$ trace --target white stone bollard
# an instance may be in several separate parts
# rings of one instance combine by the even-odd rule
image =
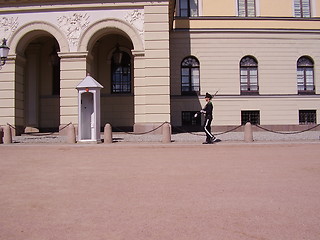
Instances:
[[[0,129],[0,144],[3,144],[3,130],[1,126]]]
[[[67,143],[71,144],[75,144],[76,142],[76,137],[75,128],[73,124],[70,124],[67,128]]]
[[[112,126],[111,125],[107,123],[104,128],[104,143],[105,143],[109,144],[113,142],[112,130]]]
[[[250,122],[248,122],[245,124],[244,131],[244,141],[247,142],[253,142],[253,137],[252,126]]]
[[[6,125],[8,126],[4,126],[3,129],[3,135],[4,135],[3,139],[3,143],[6,144],[11,144],[12,142],[12,133],[10,127],[11,126]]]
[[[162,127],[162,135],[163,135],[162,139],[162,143],[171,143],[171,125],[169,123],[165,123]]]

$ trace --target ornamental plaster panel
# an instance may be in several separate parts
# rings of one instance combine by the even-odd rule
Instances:
[[[83,30],[87,28],[90,22],[89,20],[90,16],[86,13],[73,13],[68,15],[64,15],[57,17],[58,25],[59,27],[63,32],[66,36],[69,42],[70,47],[76,46],[77,48],[79,40],[81,34]]]
[[[139,33],[140,37],[144,40],[144,15],[143,11],[136,9],[132,11],[131,11],[126,14],[125,19],[128,23],[136,28]]]
[[[16,30],[19,24],[18,21],[18,17],[2,16],[0,16],[0,35],[1,39],[4,38],[9,39],[11,36]]]

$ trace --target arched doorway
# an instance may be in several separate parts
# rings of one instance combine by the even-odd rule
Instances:
[[[132,129],[134,122],[134,94],[133,57],[131,51],[133,48],[132,42],[125,36],[118,34],[106,34],[98,39],[93,46],[91,52],[92,60],[90,66],[92,76],[104,87],[101,92],[101,124],[103,127],[106,123],[110,123],[113,126],[118,127],[122,129],[127,128]]]
[[[39,131],[43,132],[50,131],[57,131],[60,123],[60,59],[57,54],[60,50],[58,43],[54,37],[47,32],[39,31],[30,32],[31,37],[27,34],[22,41],[28,41],[24,49],[23,53],[19,53],[25,58],[23,82],[24,96],[24,102],[23,106],[24,110],[24,122],[26,132],[30,132]]]

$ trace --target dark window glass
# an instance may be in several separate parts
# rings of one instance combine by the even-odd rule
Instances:
[[[316,110],[299,110],[299,123],[300,125],[317,124],[316,117]]]
[[[112,58],[112,93],[131,93],[131,60],[130,55],[125,52],[121,52],[121,58],[119,63],[116,62],[114,58]]]
[[[247,57],[242,58],[240,62],[240,90],[242,95],[254,95],[259,93],[258,78],[258,64],[255,58],[254,58],[250,56],[245,56]]]
[[[181,0],[179,1],[180,15],[182,17],[193,17],[198,16],[198,0]]]
[[[260,111],[258,110],[252,110],[248,111],[241,111],[241,124],[244,125],[248,122],[249,122],[253,125],[260,125]]]
[[[194,57],[187,57],[182,61],[181,66],[181,90],[183,95],[196,94],[200,93],[200,74],[199,61]]]
[[[198,115],[195,119],[194,116],[197,112],[195,111],[183,111],[182,114],[182,125],[185,126],[201,126],[201,116],[199,113]]]
[[[299,58],[297,62],[297,82],[298,94],[315,94],[314,77],[314,64],[312,59],[308,57],[304,56],[300,58]]]
[[[60,59],[57,55],[56,58],[52,65],[52,95],[60,95]]]

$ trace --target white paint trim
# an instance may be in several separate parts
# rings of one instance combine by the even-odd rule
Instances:
[[[311,17],[316,17],[317,15],[317,10],[316,12],[317,7],[317,3],[316,5],[317,1],[315,0],[311,0]]]
[[[203,16],[203,0],[198,0],[198,14],[199,16]]]
[[[261,16],[260,4],[260,0],[255,0],[256,14],[257,17]]]

